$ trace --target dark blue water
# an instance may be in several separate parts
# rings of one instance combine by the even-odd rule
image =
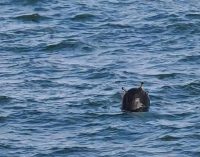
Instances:
[[[114,157],[119,156],[130,157],[161,157],[165,156],[170,157],[200,157],[200,73],[200,0],[194,0],[128,0],[124,1],[116,0],[51,0],[0,0],[0,157],[18,156],[43,157],[65,156],[74,157],[96,156],[105,157]],[[121,101],[120,93],[122,86],[128,89],[139,86],[141,81],[145,81],[144,88],[149,92],[151,100],[150,113],[124,113],[120,111]]]

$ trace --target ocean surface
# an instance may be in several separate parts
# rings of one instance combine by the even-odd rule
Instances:
[[[130,157],[200,157],[200,0],[194,0],[103,0],[0,0],[0,157]],[[128,89],[139,86],[141,81],[144,81],[144,89],[149,92],[151,103],[150,111],[146,113],[125,113],[121,111],[121,87]]]

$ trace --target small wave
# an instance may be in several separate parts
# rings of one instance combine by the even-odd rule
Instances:
[[[182,89],[183,89],[192,93],[195,94],[196,93],[197,95],[199,91],[200,93],[200,82],[198,81],[195,81],[191,82],[187,84],[185,84],[181,86],[178,87]]]
[[[6,96],[0,96],[0,103],[10,102],[9,101],[13,98]]]
[[[79,146],[75,146],[73,147],[59,148],[55,148],[51,149],[54,151],[50,154],[52,155],[65,154],[67,153],[80,152],[78,153],[83,152],[81,153],[86,152],[90,151],[88,152],[95,151],[93,149],[86,147],[82,146],[84,147]]]
[[[194,31],[198,29],[198,27],[196,23],[173,23],[175,24],[168,25],[167,28],[168,30],[173,32],[176,33],[185,33]]]
[[[180,138],[174,136],[168,135],[166,135],[162,137],[161,136],[160,140],[165,141],[176,141]]]
[[[0,144],[0,149],[10,149],[11,147],[12,146],[7,144],[1,143]],[[2,154],[1,153],[1,155],[2,155]]]
[[[102,106],[103,102],[101,101],[99,101],[91,99],[87,99],[86,100],[85,99],[83,103],[84,107],[85,105],[93,107],[96,107],[99,106],[97,107]]]
[[[111,78],[114,78],[115,74],[112,72],[95,72],[91,74],[90,74],[85,78],[88,79],[98,79],[109,78],[107,79]]]
[[[174,88],[171,86],[165,85],[160,88],[163,90],[170,90]]]
[[[197,79],[196,81],[188,82],[183,84],[175,85],[165,85],[161,87],[161,91],[160,91],[161,93],[166,92],[170,95],[173,96],[179,96],[179,98],[186,98],[192,95],[198,95],[200,91],[200,83]]]
[[[97,113],[93,112],[90,112],[89,114],[88,112],[86,118],[103,118],[101,119],[107,118],[105,119],[110,118],[112,117],[113,118],[120,118],[118,117],[123,116],[124,113],[120,112],[109,113],[105,112],[95,112]]]
[[[34,110],[24,110],[23,113],[25,115],[43,115],[41,114],[46,113],[41,111],[40,111],[36,109],[32,109]]]
[[[160,13],[162,14],[158,14],[152,15],[143,19],[146,19],[144,20],[151,21],[164,20],[168,19],[172,19],[173,17],[173,19],[179,17],[177,15],[173,14],[166,14]]]
[[[187,111],[183,112],[177,112],[172,114],[177,118],[180,118],[192,116],[192,115],[195,113],[190,111]]]
[[[57,87],[58,85],[58,84],[50,80],[44,79],[39,79],[35,80],[25,80],[25,84],[29,86],[36,86],[36,85],[44,88]],[[39,72],[35,71],[33,71],[37,73]]]
[[[24,21],[25,21],[29,22],[27,21],[31,22],[29,21],[35,22],[39,22],[43,20],[48,19],[47,17],[43,16],[39,15],[41,14],[33,13],[35,14],[21,15],[14,18],[16,19]]]
[[[191,56],[186,56],[178,61],[181,62],[195,62],[196,65],[198,61],[199,63],[200,61],[200,55],[193,55]]]
[[[50,51],[62,49],[67,49],[71,50],[78,49],[78,48],[83,50],[84,51],[90,52],[91,51],[95,48],[94,47],[81,41],[72,39],[71,40],[63,41],[60,42],[55,44],[50,44],[46,46],[45,50]]]
[[[74,16],[74,17],[71,18],[71,20],[76,21],[88,21],[93,20],[96,16],[92,14],[86,13],[82,13],[84,14],[79,14]]]
[[[80,156],[80,154],[84,156],[88,156],[83,154],[90,152],[91,154],[91,152],[95,153],[95,150],[87,147],[81,146],[70,146],[68,147],[62,148],[58,147],[54,147],[50,149],[49,148],[50,153],[41,153],[34,155],[34,157],[38,157],[51,156],[55,156],[62,155],[67,156],[69,154],[77,154],[73,156]]]
[[[3,40],[1,41],[6,40],[11,40],[9,39],[14,38],[14,35],[12,34],[10,34],[7,32],[3,33],[0,33],[0,40]],[[0,18],[0,20],[1,20],[1,19]]]
[[[100,26],[103,27],[109,27],[119,29],[127,28],[131,28],[131,26],[127,24],[117,23],[107,23]]]
[[[162,33],[166,31],[166,27],[161,25],[155,24],[144,24],[144,25],[137,27],[136,26],[136,30],[135,28],[136,32],[141,33],[157,33],[155,34],[159,33]],[[143,46],[145,46],[143,44],[141,45],[141,43],[139,43],[135,45]],[[140,42],[142,42],[141,40]]]
[[[192,20],[193,19],[200,19],[200,14],[194,13],[190,13],[192,14],[186,14],[185,17]]]
[[[32,5],[30,6],[35,5],[40,2],[41,3],[45,0],[16,0],[18,1],[14,0],[8,0],[10,1],[9,4],[13,4],[17,5],[15,4],[20,5],[24,5],[22,6],[27,5]]]
[[[167,73],[165,74],[160,74],[154,75],[152,76],[156,77],[161,80],[164,79],[170,78],[174,78],[179,74],[177,73]]]
[[[162,86],[160,92],[163,93],[167,93],[167,97],[179,98],[184,99],[189,98],[191,96],[199,95],[200,89],[200,85],[199,81],[194,81],[192,82],[186,83],[178,85],[166,85]]]
[[[0,116],[0,123],[6,121],[6,119],[9,117],[5,116]]]

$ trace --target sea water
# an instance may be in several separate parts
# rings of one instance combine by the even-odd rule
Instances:
[[[0,157],[7,157],[87,157],[118,157],[200,157],[200,152],[200,43],[200,0],[128,0],[124,1],[116,0],[0,0]],[[128,89],[139,86],[141,81],[144,81],[144,89],[149,92],[151,103],[150,111],[146,113],[125,113],[121,111],[121,87]]]

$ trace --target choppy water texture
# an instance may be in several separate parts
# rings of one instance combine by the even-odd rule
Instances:
[[[200,43],[200,0],[128,0],[124,1],[116,0],[51,0],[0,0],[0,8],[0,120],[0,156],[4,157],[8,156],[55,157],[53,156],[83,157],[87,156],[92,157],[97,156],[106,157],[127,156],[136,157],[150,156],[157,157],[190,157],[200,157],[200,151],[200,78]],[[124,113],[120,111],[121,99],[120,94],[122,85],[128,89],[139,85],[140,81],[144,81],[146,90],[150,92],[151,104],[150,113]]]

